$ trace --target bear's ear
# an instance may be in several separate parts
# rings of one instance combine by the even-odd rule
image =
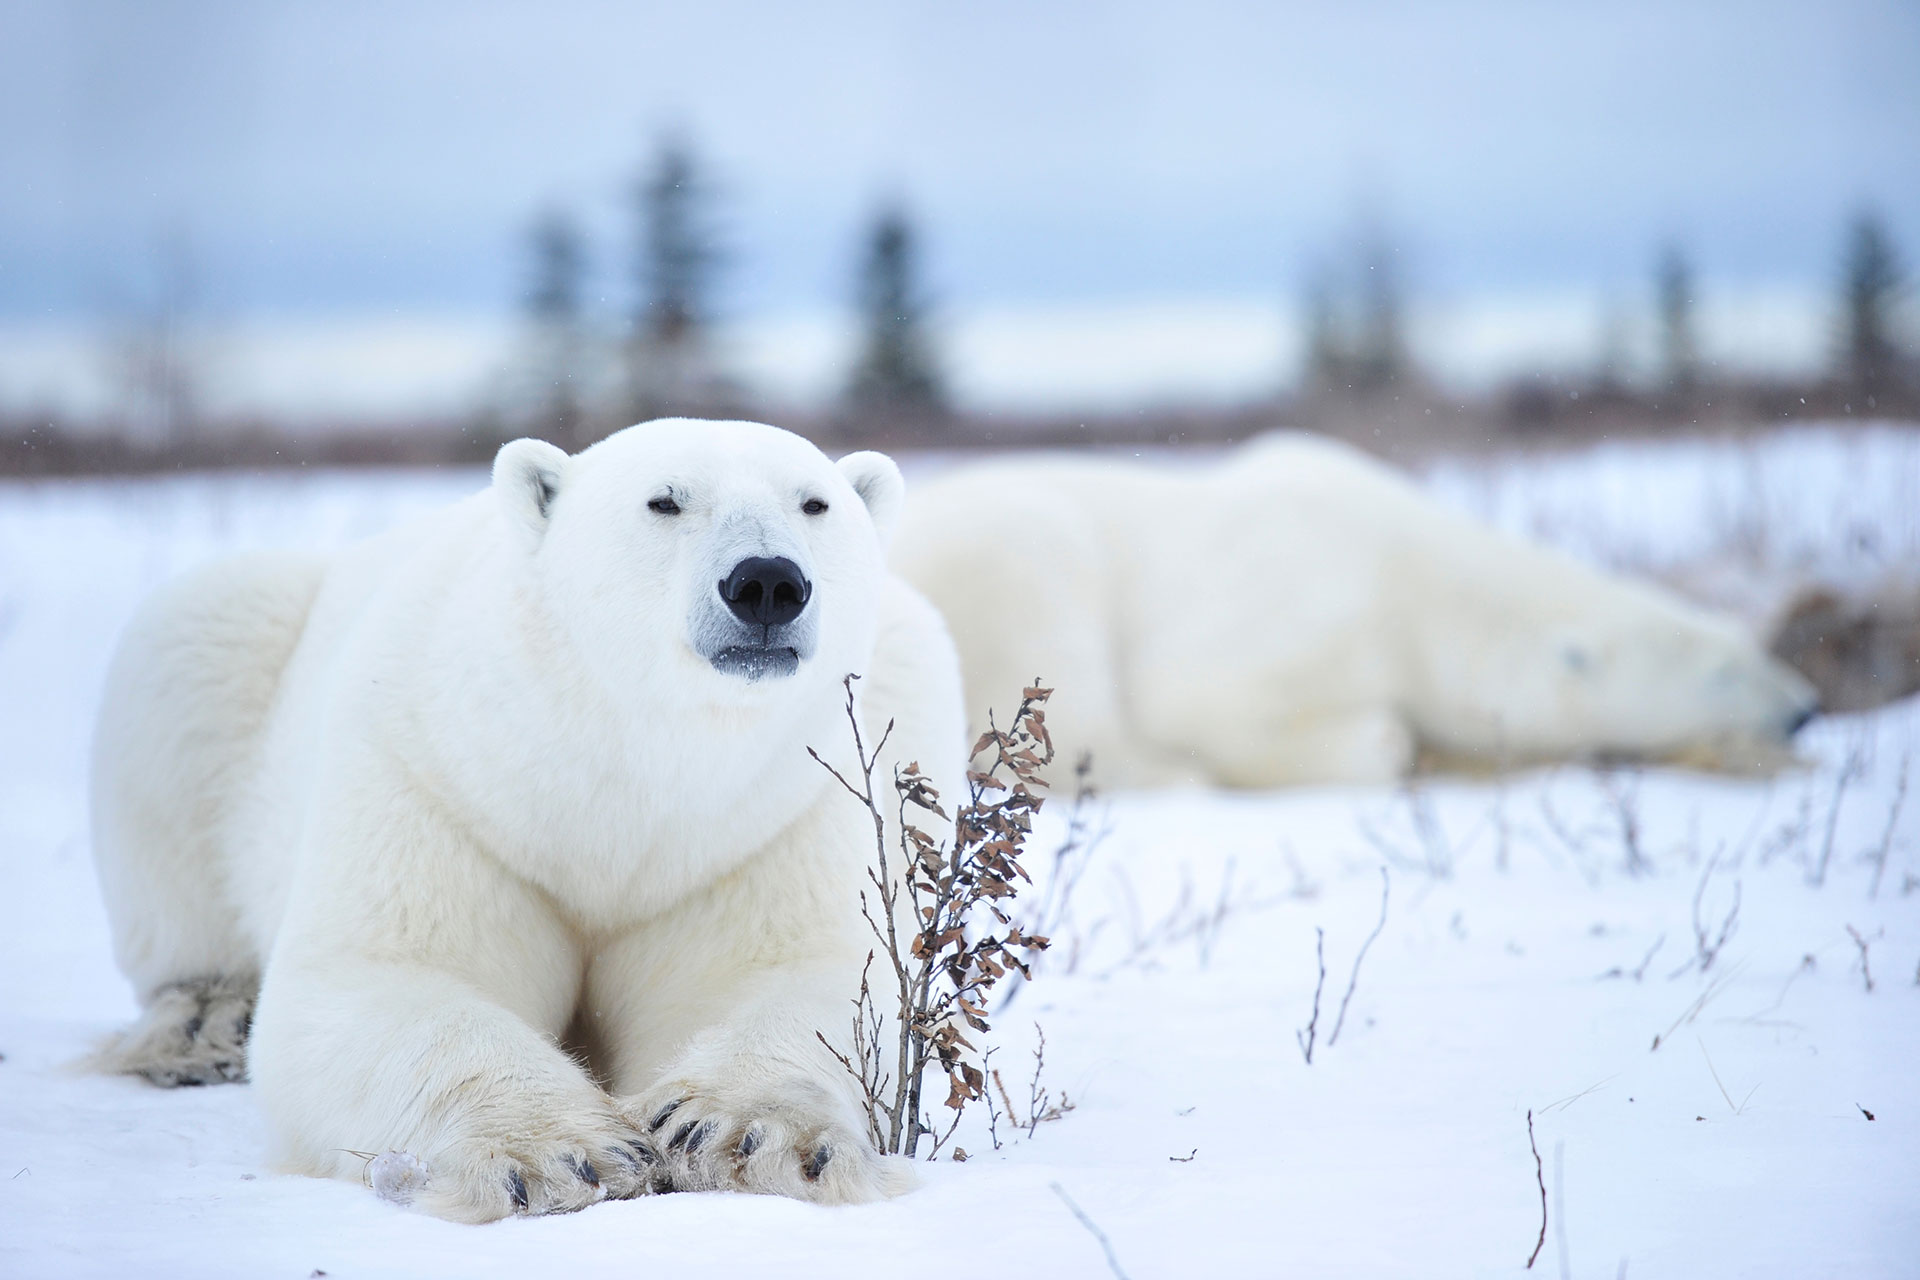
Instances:
[[[837,465],[866,506],[882,544],[888,541],[899,518],[904,498],[905,484],[897,465],[887,455],[870,451],[861,451],[844,456]]]
[[[525,437],[508,443],[498,451],[492,470],[492,487],[505,512],[515,525],[527,531],[536,541],[544,533],[554,502],[562,488],[570,460],[562,450],[544,441]]]

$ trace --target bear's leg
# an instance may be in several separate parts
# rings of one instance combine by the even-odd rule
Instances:
[[[242,1050],[262,957],[242,921],[244,907],[226,850],[237,811],[257,765],[260,738],[289,656],[297,643],[322,570],[315,560],[275,554],[216,562],[157,593],[128,624],[108,673],[95,733],[91,780],[92,848],[118,964],[145,1008],[141,1021],[93,1060],[95,1068],[138,1073],[165,1085],[243,1078]]]
[[[845,1054],[865,946],[855,946],[842,916],[857,911],[855,891],[830,894],[793,876],[823,851],[804,843],[773,849],[663,917],[603,950],[590,964],[581,1014],[606,1079],[624,1113],[659,1146],[675,1190],[735,1189],[831,1203],[867,1202],[910,1190],[914,1180],[908,1163],[876,1152],[854,1083],[820,1036]]]
[[[1208,743],[1220,778],[1232,786],[1258,788],[1321,783],[1344,784],[1377,784],[1397,782],[1412,770],[1416,752],[1415,736],[1405,718],[1390,708],[1379,708],[1294,717],[1279,724],[1217,725],[1216,731],[1226,736]]]
[[[674,1190],[724,1189],[782,1195],[824,1203],[862,1203],[897,1195],[915,1185],[905,1162],[878,1155],[843,1068],[816,1032],[842,1052],[851,1015],[850,992],[857,990],[857,967],[763,969],[728,977],[712,970],[696,975],[677,965],[676,983],[689,983],[664,1000],[648,1001],[663,988],[617,982],[608,970],[664,973],[660,960],[610,955],[596,965],[588,1016],[621,1010],[623,1025],[601,1039],[627,1041],[605,1053],[613,1069],[610,1084],[626,1117],[648,1134],[662,1156]],[[656,1061],[661,1045],[674,1051],[665,1063]],[[698,1006],[683,998],[698,991]]]
[[[558,1043],[580,995],[582,961],[573,935],[540,893],[470,845],[434,811],[404,803],[363,811],[350,819],[359,839],[338,831],[317,837],[267,969],[256,1016],[250,1070],[284,1163],[301,1172],[365,1182],[386,1198],[447,1218],[475,1223],[520,1214],[563,1212],[660,1188],[658,1158],[640,1131],[622,1120],[608,1097]]]
[[[477,993],[468,974],[363,960],[333,963],[323,974],[303,964],[270,971],[261,998],[254,1076],[286,1163],[299,1172],[363,1181],[385,1198],[455,1221],[485,1222],[516,1214],[571,1212],[601,1201],[666,1189],[655,1149],[553,1039],[506,1006]]]
[[[167,984],[153,994],[138,1022],[91,1058],[87,1064],[91,1069],[117,1074],[137,1074],[162,1087],[190,1086],[243,1081],[246,1077],[246,1045],[258,989],[257,979],[250,975],[187,980]]]

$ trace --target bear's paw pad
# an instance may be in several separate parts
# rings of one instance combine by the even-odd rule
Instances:
[[[374,1157],[369,1163],[367,1173],[368,1184],[380,1198],[401,1206],[409,1205],[428,1180],[427,1165],[409,1152],[389,1151]]]

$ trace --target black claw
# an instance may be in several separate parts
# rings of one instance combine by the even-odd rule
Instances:
[[[658,1163],[658,1156],[649,1146],[642,1142],[636,1140],[630,1141],[625,1145],[631,1150],[630,1158],[636,1162],[636,1167],[640,1165],[652,1166]]]
[[[761,1143],[761,1137],[759,1131],[754,1129],[749,1129],[742,1137],[738,1150],[741,1157],[750,1157]]]
[[[507,1184],[510,1196],[516,1209],[524,1212],[529,1206],[529,1196],[527,1186],[519,1169],[515,1168],[508,1171]]]
[[[685,1150],[690,1155],[698,1151],[712,1135],[717,1126],[716,1121],[708,1120],[699,1125],[688,1139]]]
[[[688,1121],[678,1129],[668,1144],[670,1150],[678,1150],[686,1146],[690,1137],[699,1125],[699,1121]]]
[[[833,1155],[830,1148],[824,1144],[815,1150],[803,1167],[803,1172],[808,1181],[817,1180]]]
[[[568,1156],[566,1160],[578,1178],[589,1186],[596,1188],[600,1186],[600,1179],[596,1168],[586,1157]]]
[[[651,1120],[649,1126],[649,1132],[656,1132],[662,1128],[668,1120],[683,1104],[686,1099],[680,1099],[672,1102],[663,1107]]]

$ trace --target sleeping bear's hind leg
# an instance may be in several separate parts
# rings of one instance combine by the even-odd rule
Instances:
[[[1233,786],[1255,788],[1324,784],[1390,784],[1409,775],[1416,760],[1416,737],[1406,719],[1393,709],[1383,708],[1345,709],[1290,717],[1282,722],[1237,723],[1223,717],[1212,726],[1216,739],[1207,741],[1219,778]]]
[[[246,1080],[246,1045],[259,984],[257,978],[228,976],[172,982],[155,993],[137,1022],[94,1056],[89,1065],[105,1073],[138,1075],[161,1087],[194,1086]]]

